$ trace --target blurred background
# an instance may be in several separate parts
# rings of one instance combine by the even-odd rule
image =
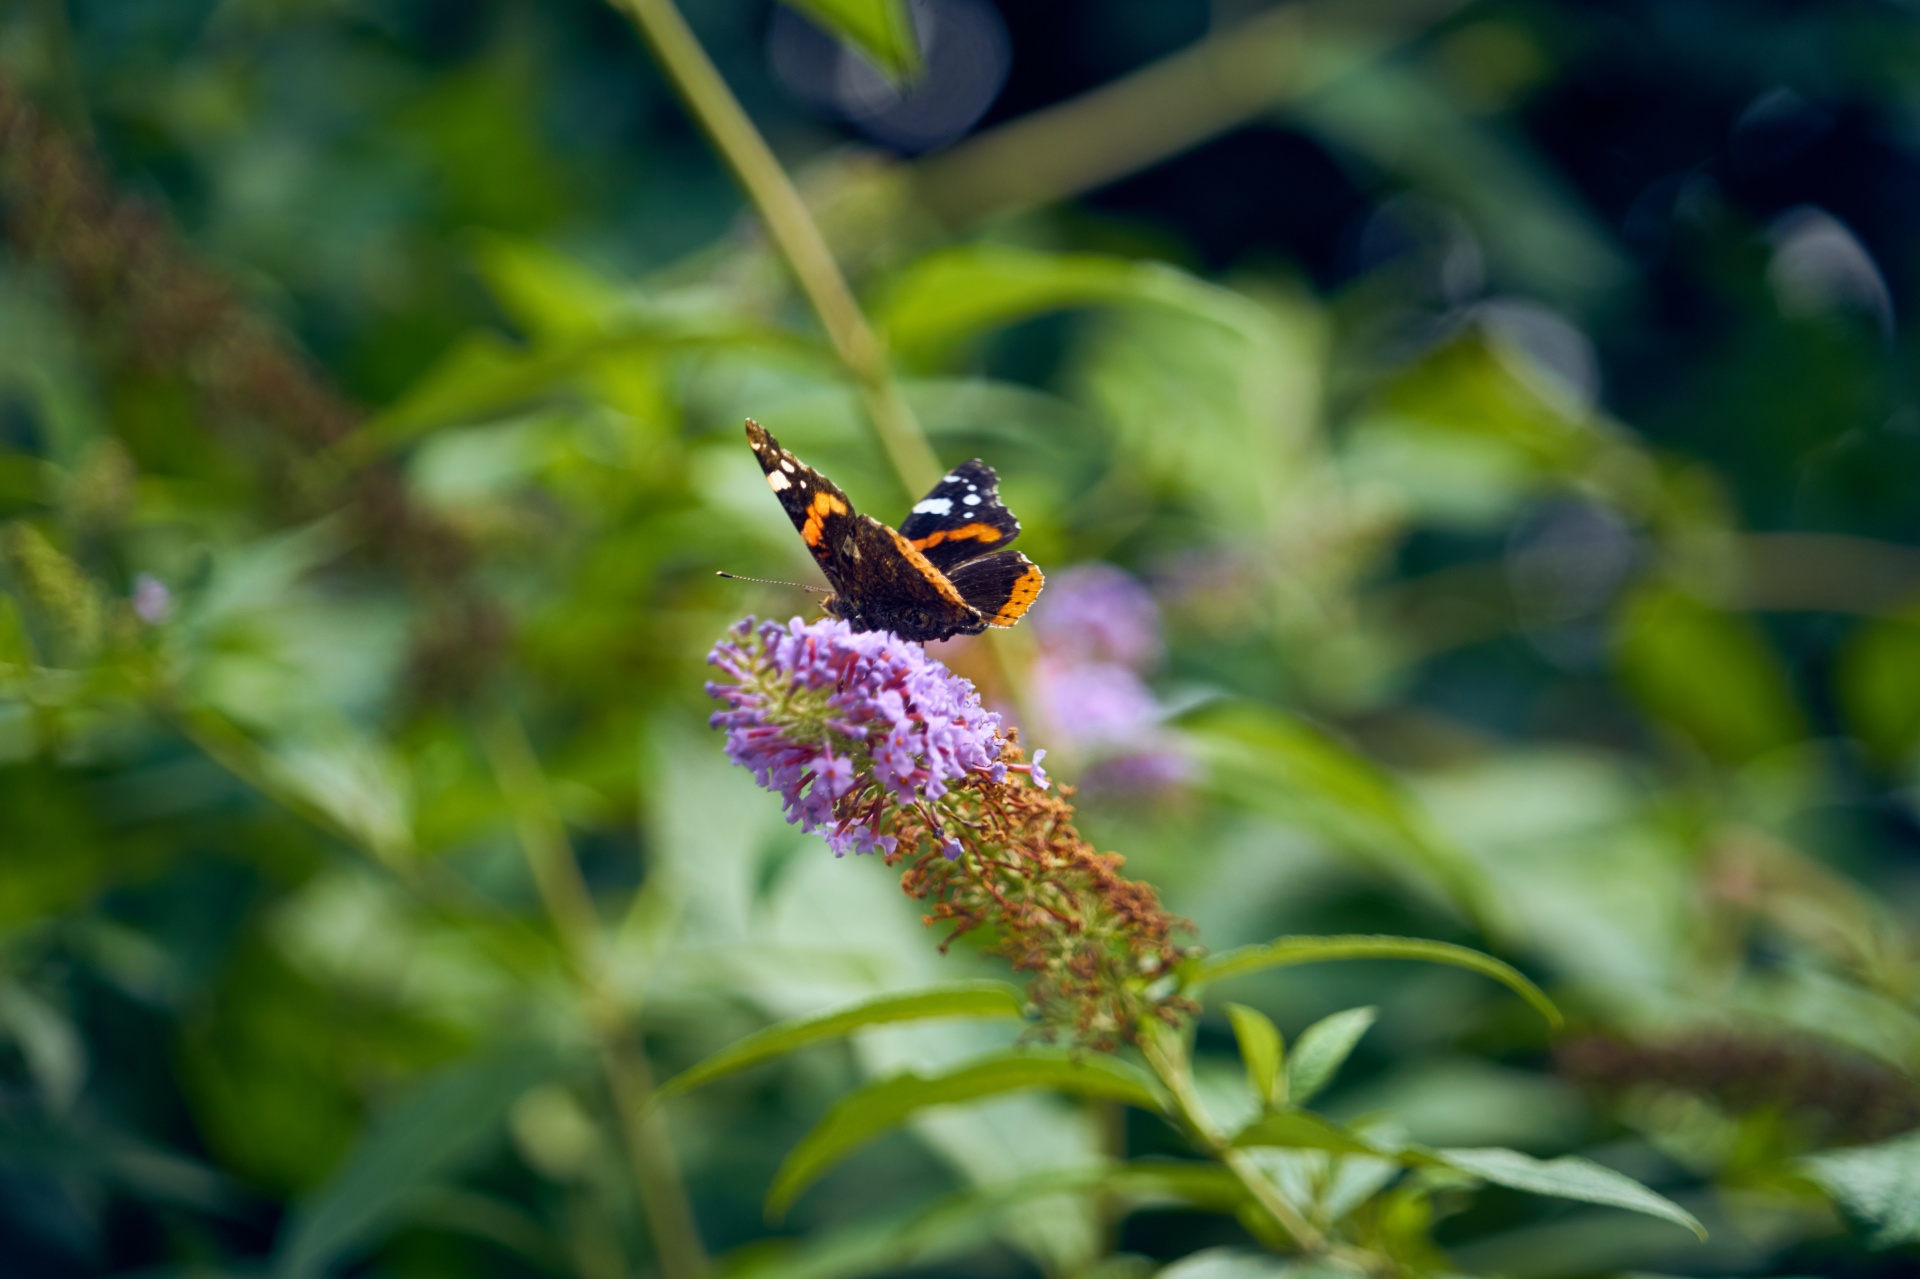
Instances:
[[[1378,963],[1277,971],[1230,988],[1288,1032],[1357,1002],[1384,1010],[1325,1106],[1335,1116],[1390,1115],[1420,1141],[1585,1153],[1684,1202],[1713,1232],[1704,1244],[1656,1220],[1490,1192],[1431,1226],[1459,1273],[1898,1276],[1920,1267],[1920,1084],[1920,407],[1911,384],[1920,280],[1920,9],[1899,0],[1051,0],[925,0],[913,7],[926,73],[903,90],[801,12],[758,0],[701,0],[686,17],[803,192],[873,321],[941,463],[988,459],[1051,585],[1006,643],[947,648],[1079,794],[1082,824],[1218,950],[1291,932],[1394,932],[1486,947],[1543,982],[1575,1022],[1551,1042],[1522,1004],[1469,974]],[[1006,974],[962,944],[943,957],[887,868],[789,829],[706,728],[705,651],[739,616],[813,614],[801,593],[715,580],[714,570],[815,580],[740,435],[750,414],[886,521],[911,504],[840,365],[736,188],[619,11],[591,0],[11,0],[0,15],[0,1273],[37,1279],[116,1275],[626,1276],[656,1272],[597,1049],[618,1024],[662,1078],[774,1018],[927,982]],[[927,1118],[864,1151],[772,1226],[759,1203],[782,1155],[862,1077],[964,1057],[1017,1031],[962,1023],[867,1033],[676,1101],[665,1117],[704,1243],[738,1274],[1134,1275],[1244,1235],[1230,1218],[1062,1199],[1016,1205],[939,1236],[873,1233],[954,1191],[1098,1156],[1179,1151],[1171,1132],[1030,1095]],[[571,846],[609,962],[597,993],[570,978],[540,877]],[[1223,1016],[1198,1031],[1210,1070],[1238,1073]],[[1850,1183],[1820,1151],[1880,1151]]]

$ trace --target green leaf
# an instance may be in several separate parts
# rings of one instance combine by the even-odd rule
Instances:
[[[1670,1221],[1689,1229],[1704,1241],[1707,1232],[1697,1219],[1680,1206],[1629,1177],[1576,1155],[1542,1160],[1505,1148],[1479,1148],[1475,1149],[1443,1149],[1427,1152],[1430,1160],[1491,1183],[1531,1193],[1627,1209]]]
[[[893,1221],[842,1230],[779,1256],[728,1268],[729,1279],[843,1279],[925,1265],[978,1245],[991,1237],[999,1218],[1010,1209],[1053,1195],[1099,1194],[1143,1205],[1172,1204],[1231,1214],[1249,1201],[1245,1189],[1227,1169],[1211,1164],[1141,1161],[1133,1163],[1053,1170],[965,1191]]]
[[[521,1046],[466,1062],[434,1078],[379,1119],[330,1180],[294,1207],[281,1237],[274,1269],[277,1279],[300,1279],[325,1273],[335,1262],[376,1240],[405,1210],[412,1195],[474,1155],[501,1130],[512,1102],[560,1068],[560,1058],[551,1048]]]
[[[1620,676],[1648,716],[1679,731],[1708,756],[1722,763],[1739,764],[1808,737],[1809,730],[1796,701],[1785,665],[1758,624],[1747,616],[1719,611],[1683,593],[1653,585],[1638,592],[1621,608],[1616,652]]]
[[[656,1102],[681,1095],[724,1076],[815,1043],[840,1038],[868,1026],[940,1017],[1022,1017],[1024,1000],[1018,989],[1000,982],[974,981],[879,996],[825,1013],[784,1021],[757,1031],[667,1081],[656,1093]]]
[[[476,265],[491,296],[517,328],[534,341],[594,336],[604,331],[605,324],[618,314],[627,300],[620,289],[578,262],[536,241],[487,232],[474,232],[471,237]]]
[[[748,321],[632,313],[603,329],[520,348],[487,331],[473,334],[456,343],[392,405],[341,444],[342,458],[362,462],[441,426],[492,420],[535,404],[575,384],[606,365],[643,356],[681,352],[726,352],[759,351],[788,360],[822,362],[824,349],[808,340]]]
[[[1367,1279],[1364,1272],[1333,1260],[1288,1258],[1270,1253],[1223,1246],[1205,1249],[1188,1255],[1154,1273],[1153,1279]]]
[[[1135,1162],[1050,1170],[964,1191],[890,1221],[855,1226],[814,1239],[784,1253],[727,1267],[727,1279],[849,1279],[928,1265],[978,1246],[994,1236],[1001,1217],[1010,1210],[1050,1196],[1098,1195],[1134,1206],[1170,1205],[1231,1214],[1250,1202],[1244,1186],[1223,1166],[1211,1163],[1144,1160]]]
[[[1242,703],[1209,708],[1185,721],[1189,739],[1207,762],[1214,787],[1227,800],[1305,826],[1341,848],[1417,872],[1478,921],[1486,917],[1491,896],[1480,866],[1439,832],[1397,781],[1364,757],[1309,724],[1266,707]]]
[[[1374,935],[1284,937],[1269,943],[1239,948],[1184,964],[1182,970],[1189,992],[1218,981],[1274,967],[1352,959],[1409,959],[1461,967],[1498,980],[1520,995],[1557,1029],[1563,1022],[1560,1012],[1543,991],[1509,964],[1469,948],[1438,941]]]
[[[930,356],[968,338],[1050,311],[1098,305],[1150,305],[1173,308],[1250,335],[1264,330],[1264,320],[1250,302],[1163,264],[1088,254],[1060,255],[1002,246],[970,246],[937,251],[914,262],[894,277],[878,307],[876,319],[897,354]]]
[[[1318,1150],[1339,1154],[1359,1154],[1377,1157],[1392,1157],[1394,1152],[1383,1149],[1344,1127],[1315,1113],[1290,1108],[1258,1117],[1233,1137],[1232,1144],[1237,1147],[1277,1147]]]
[[[874,62],[877,68],[897,82],[917,75],[921,68],[920,52],[907,0],[783,0],[787,4],[860,49]]]
[[[942,1075],[905,1074],[871,1084],[840,1100],[788,1156],[776,1176],[768,1196],[768,1213],[778,1219],[805,1188],[850,1152],[923,1109],[1031,1088],[1047,1088],[1072,1094],[1122,1102],[1158,1112],[1167,1110],[1161,1089],[1148,1075],[1109,1056],[1063,1050],[1013,1050],[981,1058]]]
[[[1154,1273],[1156,1279],[1301,1279],[1301,1271],[1293,1261],[1272,1254],[1227,1247],[1213,1247],[1190,1254]]]
[[[1920,609],[1911,608],[1899,614],[1869,621],[1850,637],[1840,655],[1837,673],[1838,690],[1849,730],[1888,769],[1898,769],[1911,761],[1920,745]]]
[[[243,1216],[251,1206],[248,1194],[222,1172],[172,1150],[156,1146],[93,1119],[66,1118],[54,1123],[23,1116],[0,1124],[0,1166],[29,1167],[50,1177],[69,1179],[99,1178],[118,1185],[136,1197],[225,1216]]]
[[[1303,1105],[1330,1083],[1360,1039],[1377,1018],[1378,1008],[1361,1007],[1334,1014],[1310,1026],[1297,1040],[1293,1054],[1287,1064],[1288,1096],[1295,1105]]]
[[[1283,1038],[1275,1024],[1260,1011],[1244,1005],[1229,1003],[1225,1008],[1232,1024],[1251,1090],[1264,1106],[1284,1104],[1288,1099],[1281,1070],[1285,1055]]]
[[[1912,1133],[1883,1143],[1809,1155],[1799,1162],[1808,1175],[1844,1209],[1877,1228],[1871,1246],[1882,1248],[1920,1240],[1920,1133]]]

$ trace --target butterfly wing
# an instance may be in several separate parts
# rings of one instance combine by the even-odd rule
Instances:
[[[968,604],[982,615],[989,626],[1012,627],[1033,604],[1044,585],[1044,576],[1039,568],[1018,551],[1002,551],[970,559],[952,570],[949,579]]]
[[[819,472],[807,466],[750,418],[745,425],[749,443],[765,474],[767,482],[836,592],[844,595],[854,584],[850,570],[854,561],[835,551],[861,522],[844,492]]]
[[[871,517],[857,513],[844,493],[822,474],[806,465],[751,419],[746,425],[749,442],[772,490],[836,593],[828,610],[862,630],[889,629],[913,640],[980,631],[987,624],[946,577],[906,537]]]
[[[938,569],[949,573],[966,561],[1006,548],[1020,531],[1020,523],[998,498],[996,472],[977,458],[953,469],[914,507],[898,531]]]

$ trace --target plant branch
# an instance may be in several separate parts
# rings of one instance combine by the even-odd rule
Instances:
[[[868,415],[891,464],[911,498],[930,490],[943,469],[893,374],[884,345],[863,314],[820,229],[782,165],[746,113],[671,0],[607,0],[634,22],[690,111],[746,191],[825,328],[841,362],[853,374]],[[980,649],[1025,723],[1035,721],[1000,635],[990,635]]]
[[[1257,1202],[1273,1216],[1305,1253],[1317,1253],[1326,1249],[1328,1238],[1285,1198],[1245,1151],[1233,1148],[1207,1112],[1194,1087],[1184,1042],[1175,1031],[1154,1027],[1139,1040],[1144,1056],[1174,1099],[1183,1121],[1202,1145],[1229,1168]]]
[[[952,226],[1064,200],[1140,171],[1310,93],[1382,55],[1462,7],[1464,0],[1381,0],[1357,5],[1351,0],[1304,0],[1277,6],[1135,72],[1058,105],[1032,112],[917,165],[916,186],[923,202]]]
[[[518,719],[501,711],[484,724],[482,740],[500,789],[513,813],[521,847],[541,900],[558,937],[595,1038],[620,1123],[624,1145],[665,1279],[697,1279],[710,1268],[662,1116],[652,1104],[653,1074],[642,1042],[607,984],[600,924],[541,767]]]
[[[743,187],[826,330],[838,356],[857,381],[866,410],[894,468],[912,493],[925,492],[941,473],[940,465],[891,372],[884,345],[864,316],[823,235],[794,185],[671,0],[608,0],[633,21],[688,108]]]

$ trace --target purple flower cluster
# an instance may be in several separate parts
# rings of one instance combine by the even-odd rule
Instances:
[[[1082,754],[1088,765],[1083,775],[1089,787],[1131,793],[1163,790],[1187,780],[1190,768],[1161,727],[1162,710],[1142,677],[1163,655],[1158,605],[1144,586],[1125,571],[1107,564],[1089,564],[1057,572],[1032,618],[1042,649],[1034,668],[1034,698],[1049,730]]]
[[[712,725],[726,730],[728,758],[751,771],[760,786],[781,794],[788,821],[824,833],[837,856],[847,851],[892,853],[898,840],[885,832],[890,809],[937,801],[960,779],[976,773],[997,782],[1005,779],[998,716],[984,709],[972,685],[926,655],[922,648],[883,631],[854,632],[844,620],[758,624],[748,617],[715,646],[707,659],[733,682],[709,682],[706,690],[729,707],[712,715]],[[1032,775],[1044,786],[1044,774],[1035,767]]]
[[[1062,570],[1049,581],[1044,603],[1033,610],[1032,623],[1050,657],[1075,664],[1110,664],[1138,672],[1152,669],[1163,655],[1159,607],[1148,589],[1123,569],[1105,563],[1089,563]]]

